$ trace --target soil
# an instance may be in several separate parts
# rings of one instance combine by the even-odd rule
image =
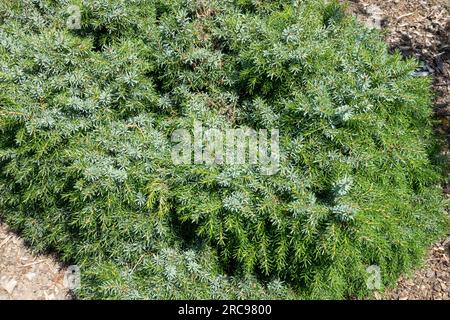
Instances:
[[[42,255],[34,254],[24,243],[20,238],[9,230],[5,225],[0,222],[0,300],[61,300],[70,298],[70,293],[64,286],[65,269],[57,262],[56,258],[50,255]]]
[[[397,300],[450,300],[450,238],[433,246],[428,255],[424,268],[415,272],[411,277],[404,276],[399,279],[396,286],[392,289],[387,291],[382,299]]]
[[[414,56],[424,63],[416,72],[416,76],[433,76],[433,87],[436,93],[435,106],[436,130],[444,139],[446,146],[441,154],[448,158],[450,154],[450,15],[450,0],[341,0],[348,3],[348,11],[370,27],[385,29],[386,39],[392,50],[400,50],[404,56]],[[35,255],[25,243],[0,222],[0,299],[71,299],[70,292],[64,286],[65,270],[54,255]],[[413,274],[399,279],[397,285],[382,296],[376,295],[378,299],[404,300],[411,299],[438,300],[445,299],[450,300],[450,238],[436,244],[430,249],[424,267]],[[448,198],[450,192],[450,180],[442,187]]]

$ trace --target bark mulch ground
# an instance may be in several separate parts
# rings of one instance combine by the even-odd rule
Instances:
[[[64,285],[64,277],[65,271],[63,267],[57,262],[56,258],[50,255],[41,255],[33,254],[32,252],[17,235],[10,231],[5,225],[0,223],[0,300],[33,300],[38,299],[40,300],[67,299],[71,298],[69,292]]]

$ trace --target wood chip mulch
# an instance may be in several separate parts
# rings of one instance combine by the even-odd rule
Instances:
[[[433,246],[429,252],[425,267],[417,271],[410,277],[404,276],[399,279],[395,288],[387,291],[383,299],[402,300],[450,300],[450,238]]]
[[[70,293],[64,286],[64,268],[58,263],[56,258],[50,255],[43,255],[33,254],[31,251],[19,237],[8,229],[5,225],[0,222],[0,300],[63,300],[71,298]]]

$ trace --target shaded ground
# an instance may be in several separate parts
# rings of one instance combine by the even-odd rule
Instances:
[[[7,229],[7,227],[0,222],[0,300],[18,299],[29,300],[41,299],[42,300],[65,299],[70,298],[69,292],[64,286],[64,270],[56,260],[51,256],[33,254],[25,245],[21,239]]]

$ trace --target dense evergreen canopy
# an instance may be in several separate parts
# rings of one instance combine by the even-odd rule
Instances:
[[[380,35],[348,19],[335,1],[181,0],[21,0],[1,0],[0,13],[0,217],[23,234],[36,250],[55,249],[66,262],[80,266],[83,287],[76,292],[80,298],[341,298],[366,295],[367,266],[379,265],[384,286],[391,283],[403,272],[410,270],[421,258],[428,245],[448,229],[439,182],[440,170],[429,161],[432,150],[429,79],[411,76],[418,63],[389,52]],[[253,165],[174,165],[171,159],[171,133],[178,128],[191,129],[195,121],[221,129],[241,127],[279,129],[282,155],[278,174],[264,175]],[[69,28],[73,4],[81,9],[81,29]]]

